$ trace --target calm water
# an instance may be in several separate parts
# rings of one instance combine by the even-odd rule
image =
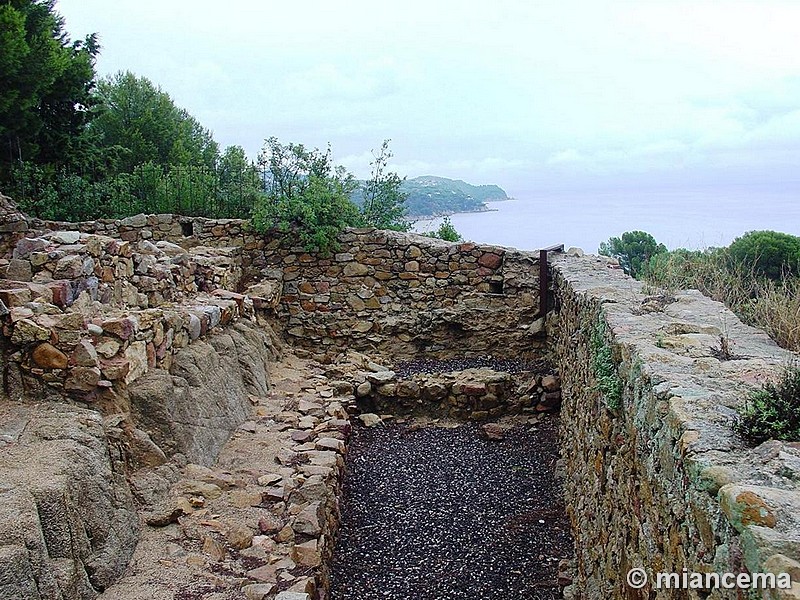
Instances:
[[[518,199],[488,204],[494,211],[451,215],[451,221],[462,236],[468,240],[526,249],[535,249],[559,243],[583,248],[587,252],[596,253],[600,242],[629,230],[644,230],[671,249],[681,247],[694,249],[726,245],[747,231],[766,229],[800,235],[800,186],[778,191],[764,187],[712,188],[681,190],[548,193],[515,193]],[[441,219],[418,221],[414,229],[423,232],[437,229]]]

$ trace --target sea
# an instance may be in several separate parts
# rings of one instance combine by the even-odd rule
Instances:
[[[754,230],[774,230],[800,236],[800,185],[779,189],[765,185],[732,187],[707,186],[688,189],[573,191],[533,191],[514,192],[511,200],[487,203],[488,211],[450,214],[451,223],[465,240],[530,250],[563,243],[566,248],[579,247],[587,253],[597,253],[600,243],[627,231],[643,230],[672,250],[678,248],[699,249],[729,245],[735,238]],[[443,218],[418,220],[413,229],[418,232],[436,231]]]

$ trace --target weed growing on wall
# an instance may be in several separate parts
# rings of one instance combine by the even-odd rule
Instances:
[[[606,324],[599,319],[591,334],[590,343],[594,374],[597,381],[597,389],[601,394],[607,407],[611,410],[615,411],[620,409],[622,405],[622,383],[618,374],[616,365],[613,359],[612,349],[606,339]]]
[[[736,431],[756,444],[771,439],[790,441],[800,441],[800,365],[794,363],[786,367],[777,383],[766,383],[761,390],[753,392],[745,402],[734,425]]]

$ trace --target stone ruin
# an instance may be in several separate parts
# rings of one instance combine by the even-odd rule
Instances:
[[[353,417],[372,425],[407,414],[483,421],[514,413],[527,418],[561,408],[565,493],[577,551],[565,594],[574,598],[671,598],[665,590],[633,590],[624,583],[624,571],[637,565],[660,570],[789,571],[799,584],[770,598],[800,598],[799,446],[771,441],[752,450],[729,426],[742,397],[791,358],[761,332],[745,326],[721,305],[688,291],[658,303],[604,258],[558,255],[550,260],[549,305],[539,307],[539,254],[473,243],[452,244],[409,234],[371,230],[346,230],[334,255],[311,255],[281,236],[257,235],[244,222],[159,215],[71,224],[31,220],[0,195],[0,390],[0,598],[166,598],[189,584],[209,597],[289,600],[324,596],[337,524],[339,486]],[[592,367],[591,338],[599,326],[613,352],[623,400],[617,409],[604,404]],[[724,325],[743,360],[721,362],[711,350]],[[449,371],[402,367],[432,359],[462,361]]]

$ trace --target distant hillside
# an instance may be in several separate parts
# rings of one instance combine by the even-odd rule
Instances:
[[[428,216],[459,212],[465,212],[485,210],[484,202],[507,200],[509,199],[505,191],[496,185],[472,185],[460,180],[455,180],[432,176],[423,176],[403,181],[402,190],[408,194],[406,204],[409,216]]]
[[[409,217],[418,217],[433,216],[458,212],[472,212],[486,210],[485,202],[508,200],[506,192],[497,185],[472,185],[460,180],[431,176],[422,176],[405,180],[401,187],[402,191],[407,194],[406,205]],[[360,191],[354,194],[353,201],[360,205],[362,201]]]

